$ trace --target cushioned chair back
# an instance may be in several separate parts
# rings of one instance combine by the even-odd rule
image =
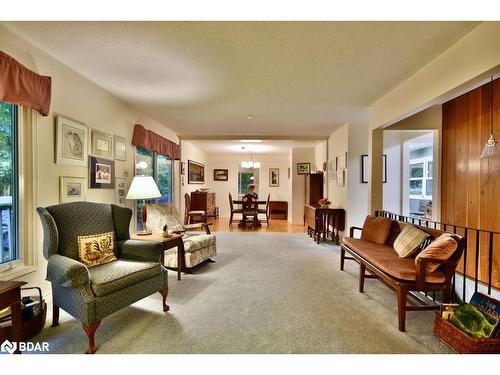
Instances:
[[[77,240],[78,236],[83,236],[103,233],[115,231],[112,213],[112,207],[108,204],[85,202],[73,202],[47,207],[46,209],[53,218],[56,224],[58,233],[58,254],[77,260],[79,259]]]
[[[154,232],[162,232],[165,225],[167,225],[168,229],[175,230],[181,230],[183,226],[182,227],[181,223],[179,219],[179,214],[176,208],[173,204],[147,204],[147,225],[150,230]]]

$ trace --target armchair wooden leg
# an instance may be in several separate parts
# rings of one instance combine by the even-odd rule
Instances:
[[[401,287],[397,289],[398,309],[398,321],[399,329],[401,332],[405,332],[405,328],[406,308],[407,290]]]
[[[162,295],[163,299],[163,311],[165,312],[169,311],[169,307],[166,303],[166,301],[168,294],[168,288],[163,288],[165,289],[160,290],[160,294]]]
[[[86,352],[86,354],[93,354],[97,351],[95,344],[95,333],[99,326],[101,322],[100,320],[89,325],[87,324],[82,323],[82,326],[88,337],[88,348]]]
[[[59,325],[59,313],[60,309],[58,305],[54,304],[53,305],[53,310],[52,323],[52,327],[55,327]]]
[[[360,268],[359,283],[359,292],[362,293],[364,292],[364,288],[365,274],[366,268],[364,264],[360,264]]]
[[[344,248],[341,247],[340,252],[341,257],[340,258],[340,270],[343,271],[344,269],[345,256],[345,252]]]

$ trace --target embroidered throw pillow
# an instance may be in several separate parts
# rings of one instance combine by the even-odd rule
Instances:
[[[117,259],[114,253],[114,232],[108,232],[106,233],[84,236],[78,236],[78,250],[80,261],[88,267],[91,267],[107,263]]]
[[[419,229],[413,225],[408,224],[404,226],[401,232],[397,237],[393,245],[395,250],[398,254],[400,258],[405,258],[411,256],[418,248],[422,243],[422,242],[430,235]]]
[[[435,240],[430,244],[421,252],[419,253],[415,259],[415,265],[419,257],[432,258],[443,260],[448,259],[454,253],[458,246],[457,242],[448,234],[442,234]],[[432,272],[436,271],[440,264],[432,263],[428,263],[426,267],[426,272]]]

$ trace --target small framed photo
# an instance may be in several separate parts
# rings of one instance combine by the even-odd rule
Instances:
[[[190,160],[188,160],[188,184],[204,184],[205,182],[205,175],[204,173],[205,169],[205,165],[201,163]]]
[[[82,166],[85,167],[87,163],[88,147],[88,127],[84,124],[71,120],[63,116],[56,116],[56,140],[55,144],[56,148],[56,163],[62,165]]]
[[[270,168],[269,171],[269,187],[279,187],[279,168]]]
[[[213,177],[214,181],[228,181],[228,169],[214,169],[214,173]]]
[[[114,135],[113,138],[114,158],[116,160],[126,161],[127,159],[127,155],[126,140],[125,138],[120,136]]]
[[[127,178],[121,177],[116,177],[115,181],[116,189],[116,201],[117,205],[124,206],[126,205],[126,196],[128,188],[127,183]]]
[[[115,161],[106,159],[93,156],[89,156],[89,172],[90,188],[107,189],[115,189]]]
[[[338,155],[338,170],[342,170],[347,168],[347,152],[343,152]]]
[[[79,201],[86,201],[86,179],[83,177],[76,177],[60,176],[60,203],[74,202]]]
[[[92,129],[91,134],[91,152],[93,155],[100,156],[106,158],[111,159],[113,155],[113,148],[112,150],[113,139],[112,135],[105,133]]]
[[[180,162],[180,173],[181,175],[185,175],[185,162]]]
[[[297,163],[297,174],[301,175],[304,174],[310,174],[310,163]]]
[[[345,170],[339,170],[336,172],[337,180],[337,186],[339,187],[343,187],[345,184]]]

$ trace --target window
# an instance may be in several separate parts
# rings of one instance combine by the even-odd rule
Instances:
[[[252,183],[256,185],[256,193],[258,193],[259,168],[239,168],[238,175],[238,194],[240,197],[246,195],[248,192],[248,185]]]
[[[136,147],[136,159],[135,174],[137,175],[152,176],[156,182],[162,196],[158,200],[160,204],[173,202],[173,162],[170,158],[139,147]],[[137,230],[142,230],[141,202],[137,201],[136,204],[136,216]]]
[[[0,211],[1,215],[0,217],[2,228],[0,263],[7,263],[19,259],[18,238],[18,179],[17,160],[18,162],[17,145],[17,106],[8,103],[0,102]]]
[[[422,216],[425,212],[426,206],[432,205],[433,165],[432,156],[431,156],[410,160],[409,179],[409,196],[410,200],[409,205],[409,211],[410,215]]]

